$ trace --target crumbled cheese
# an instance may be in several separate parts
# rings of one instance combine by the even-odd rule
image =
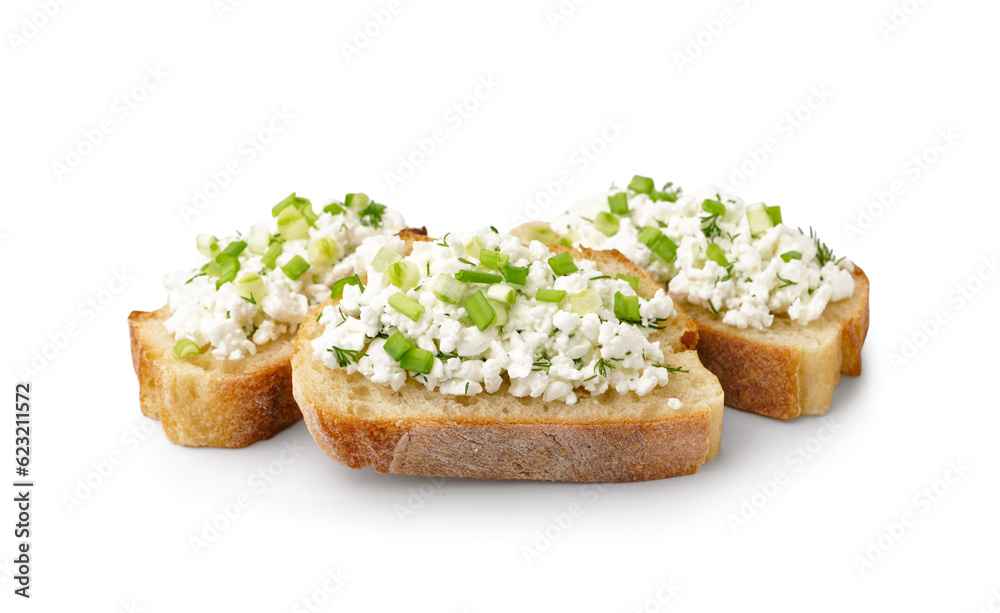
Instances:
[[[616,249],[640,266],[647,269],[679,300],[686,300],[719,313],[725,323],[741,328],[751,327],[761,329],[771,326],[775,315],[784,315],[803,326],[820,317],[828,304],[851,296],[854,292],[853,265],[849,260],[819,264],[817,243],[814,239],[785,224],[778,224],[755,238],[750,234],[745,201],[714,186],[709,186],[679,197],[676,202],[664,200],[655,201],[645,194],[628,192],[629,213],[619,217],[619,230],[612,236],[605,236],[592,221],[598,213],[609,210],[608,197],[624,190],[614,189],[578,202],[552,222],[551,227],[557,233],[569,238],[574,244],[597,249]],[[676,261],[669,263],[656,256],[638,239],[642,229],[649,226],[656,227],[677,245]],[[709,215],[701,206],[705,200],[720,201],[727,211],[715,221],[720,231],[710,239],[703,230]],[[731,267],[725,267],[706,257],[708,246],[713,242],[720,247]],[[793,251],[801,252],[802,258],[783,261],[781,255]]]
[[[413,243],[412,253],[404,258],[421,273],[417,286],[403,293],[425,308],[417,322],[388,306],[389,298],[401,291],[370,263],[382,247],[404,254],[404,242],[396,237],[371,237],[357,249],[355,266],[368,275],[364,287],[346,286],[340,302],[323,310],[324,332],[313,341],[314,355],[332,369],[342,367],[399,391],[410,376],[432,390],[451,395],[471,395],[497,392],[507,378],[511,395],[575,404],[580,390],[599,395],[610,389],[642,396],[667,383],[670,374],[659,341],[650,341],[652,333],[675,314],[673,300],[661,289],[649,300],[639,298],[641,322],[635,325],[619,321],[614,314],[615,293],[637,296],[627,281],[605,277],[590,260],[575,260],[579,271],[556,278],[547,260],[553,255],[544,244],[536,241],[524,246],[512,235],[484,232],[477,235],[449,235],[445,241]],[[466,307],[446,303],[433,294],[438,277],[468,269],[486,271],[468,248],[474,238],[482,249],[493,249],[509,257],[509,266],[529,268],[525,285],[509,285],[518,291],[515,302],[508,308],[493,301],[494,310],[507,308],[508,320],[503,325],[493,324],[481,331],[467,319]],[[429,374],[406,372],[384,349],[385,340],[398,331],[416,346],[436,356]],[[578,314],[571,311],[571,296],[586,289],[597,291],[603,304],[591,313]],[[567,290],[567,296],[560,304],[535,301],[535,293],[542,288]],[[466,298],[479,289],[488,290],[489,284],[470,284]],[[355,359],[342,359],[346,352]]]
[[[363,224],[357,212],[352,208],[336,215],[320,211],[314,227],[309,228],[308,239],[289,240],[284,242],[282,252],[273,271],[263,264],[262,257],[246,249],[239,256],[240,270],[237,279],[246,273],[258,273],[263,280],[265,295],[256,305],[240,296],[230,281],[216,289],[217,278],[201,274],[200,266],[212,260],[203,256],[199,268],[172,273],[164,278],[171,315],[165,322],[166,329],[177,341],[187,338],[202,346],[210,344],[212,355],[221,359],[240,359],[257,354],[257,347],[294,332],[313,306],[329,298],[332,284],[338,279],[353,274],[353,260],[348,255],[367,238],[394,233],[405,227],[402,217],[387,207],[378,228]],[[308,247],[311,241],[331,237],[341,248],[341,259],[329,265],[313,265],[297,280],[290,279],[281,268],[296,256],[309,260]],[[277,220],[272,218],[257,225],[266,228],[270,235],[278,235]],[[220,250],[243,237],[234,236],[218,240]]]

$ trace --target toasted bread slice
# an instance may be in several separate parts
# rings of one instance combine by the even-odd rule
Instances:
[[[139,382],[140,406],[144,416],[161,421],[167,438],[175,444],[193,447],[241,448],[272,437],[302,418],[292,393],[291,366],[293,335],[288,334],[258,347],[256,355],[237,360],[217,359],[209,353],[179,359],[172,353],[176,340],[165,329],[164,322],[171,316],[169,307],[165,306],[154,312],[133,311],[129,316],[132,362]],[[426,228],[406,228],[398,234],[408,237],[426,236]]]
[[[690,474],[717,455],[721,438],[723,394],[717,379],[703,366],[693,348],[697,342],[696,324],[681,310],[658,335],[666,350],[668,362],[690,372],[671,375],[669,384],[643,397],[611,391],[596,397],[582,393],[576,405],[510,396],[506,382],[497,393],[472,396],[450,396],[430,391],[410,378],[399,392],[342,369],[330,369],[314,357],[311,341],[322,333],[324,325],[315,320],[327,303],[319,306],[297,333],[292,361],[294,394],[314,438],[330,457],[356,469],[371,465],[376,471],[415,475],[590,482],[632,482]],[[595,260],[604,274],[629,274],[640,278],[639,294],[649,298],[659,287],[651,277],[618,253],[581,250],[574,255]],[[668,398],[681,399],[682,409],[667,408]],[[414,240],[427,240],[423,237],[403,237]]]
[[[133,312],[129,315],[132,361],[139,382],[141,411],[148,417],[160,420],[169,440],[178,445],[240,448],[271,437],[302,418],[292,394],[290,361],[293,344],[290,334],[260,347],[256,355],[238,360],[217,359],[208,353],[179,360],[172,351],[176,340],[165,330],[164,323],[171,313],[166,306],[154,312]]]
[[[869,325],[869,280],[862,270],[855,267],[855,291],[851,297],[828,305],[821,317],[805,326],[793,322],[786,316],[776,316],[771,327],[761,330],[751,328],[741,329],[724,323],[709,310],[685,301],[680,302],[683,308],[697,323],[699,336],[698,352],[703,362],[719,379],[725,392],[726,404],[735,408],[779,419],[790,419],[803,415],[824,415],[829,409],[833,391],[842,375],[857,377],[861,374],[861,353]],[[526,241],[532,228],[548,228],[548,223],[534,222],[517,227],[511,233]]]

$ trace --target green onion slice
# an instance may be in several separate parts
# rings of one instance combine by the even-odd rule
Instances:
[[[262,263],[273,271],[276,267],[276,261],[283,251],[283,243],[280,241],[276,241],[271,243],[264,255],[262,257]]]
[[[385,342],[384,349],[388,355],[398,362],[407,351],[414,347],[413,343],[408,340],[403,334],[397,331]]]
[[[341,205],[341,203],[335,201],[325,206],[323,209],[324,212],[329,213],[335,216],[344,213],[345,209]]]
[[[309,223],[299,210],[293,206],[288,206],[281,211],[277,217],[278,232],[284,240],[290,240],[303,239],[308,237],[309,227]]]
[[[242,241],[235,241],[231,243],[216,257],[216,261],[221,262],[229,258],[236,258],[247,248],[247,242],[240,240]]]
[[[294,192],[292,194],[281,201],[272,208],[272,217],[278,217],[280,213],[286,209],[286,208],[295,204],[297,198]]]
[[[345,196],[344,203],[346,207],[351,208],[362,209],[370,204],[371,200],[365,193],[350,193]]]
[[[557,276],[562,276],[570,274],[579,270],[571,253],[569,252],[563,252],[548,259],[548,264]]]
[[[215,258],[220,253],[220,249],[216,237],[206,234],[199,234],[197,237],[197,247],[199,252],[203,255],[210,258]]]
[[[774,226],[778,225],[782,223],[782,216],[780,206],[765,206],[767,214],[771,221]]]
[[[372,260],[371,265],[377,272],[383,273],[394,263],[402,259],[402,256],[397,252],[386,247],[381,247]]]
[[[639,242],[651,248],[658,238],[662,236],[662,232],[657,228],[652,226],[646,226],[640,233],[638,237]]]
[[[676,258],[677,245],[667,236],[661,234],[650,248],[652,252],[668,263],[673,262]]]
[[[767,206],[763,203],[756,203],[748,206],[746,213],[749,229],[752,237],[756,237],[761,235],[775,225],[767,211]]]
[[[488,299],[507,305],[512,305],[516,300],[517,294],[517,290],[505,284],[496,284],[489,287],[486,294]]]
[[[291,260],[282,267],[283,272],[290,278],[293,280],[297,280],[308,270],[310,266],[307,261],[297,254]]]
[[[487,300],[493,309],[496,315],[495,325],[499,326],[504,326],[509,320],[508,304],[507,304],[490,299]]]
[[[202,352],[201,348],[192,340],[186,338],[179,341],[175,344],[174,351],[175,354],[178,358],[183,359],[191,355],[200,355]]]
[[[565,298],[567,293],[565,290],[547,289],[538,289],[535,295],[535,299],[539,302],[544,302],[559,303]]]
[[[702,203],[702,209],[706,212],[712,215],[724,215],[726,212],[726,208],[724,204],[718,200],[706,199]]]
[[[780,256],[783,261],[787,263],[794,259],[795,260],[801,260],[802,256],[801,252],[793,250],[784,253]]]
[[[517,285],[525,285],[529,272],[529,268],[525,267],[516,267],[508,265],[503,266],[503,275],[506,281],[509,283]]]
[[[610,212],[599,212],[595,218],[594,225],[597,230],[609,237],[614,236],[619,231],[620,225],[618,217],[614,214]]]
[[[259,304],[265,295],[266,290],[264,282],[258,273],[247,273],[236,282],[235,287],[238,295],[254,304]]]
[[[599,293],[592,288],[588,288],[570,298],[571,310],[575,313],[582,316],[592,313],[602,306],[603,303]]]
[[[539,241],[546,245],[552,245],[560,242],[560,237],[555,231],[550,228],[543,226],[536,226],[528,228],[527,237],[529,241]]]
[[[342,298],[344,289],[349,285],[355,285],[363,288],[360,278],[356,273],[355,275],[339,279],[333,284],[331,292],[331,297],[337,299]]]
[[[608,197],[610,211],[616,215],[627,215],[629,212],[627,196],[627,192],[619,192]]]
[[[317,266],[328,266],[337,261],[342,252],[341,248],[334,238],[324,237],[315,240],[309,245],[308,252],[308,258],[311,263]]]
[[[483,249],[480,251],[479,258],[481,263],[484,267],[501,270],[506,266],[509,260],[509,255],[488,249]]]
[[[446,275],[439,275],[435,281],[433,289],[435,296],[442,301],[449,304],[459,304],[464,296],[466,290],[468,286],[453,277]]]
[[[472,321],[480,331],[484,330],[496,320],[496,313],[481,290],[477,290],[466,302],[464,306],[469,316]]]
[[[240,264],[238,259],[234,257],[229,257],[219,263],[221,267],[219,272],[219,276],[216,282],[216,288],[218,289],[225,283],[234,281],[240,269]]]
[[[465,269],[458,272],[455,276],[456,279],[461,282],[472,283],[479,283],[490,284],[499,283],[503,280],[502,276],[498,274],[469,270]]]
[[[408,297],[401,292],[397,292],[388,299],[389,306],[401,313],[405,316],[413,321],[418,321],[426,309],[418,302]]]
[[[414,288],[418,283],[420,279],[420,275],[417,265],[406,260],[400,260],[390,265],[386,270],[386,274],[390,282],[404,291]]]
[[[639,278],[635,276],[626,275],[622,274],[618,274],[615,278],[617,280],[623,280],[627,282],[631,286],[634,291],[638,291]]]
[[[655,188],[654,182],[651,178],[635,175],[632,179],[628,186],[628,189],[636,193],[642,193],[649,194],[653,192]]]
[[[405,370],[415,372],[426,375],[430,373],[433,367],[435,356],[429,351],[416,347],[412,347],[401,356],[399,362],[401,367]]]
[[[721,247],[718,244],[712,243],[707,246],[706,255],[708,259],[716,263],[720,266],[725,267],[729,266],[729,263]]]
[[[641,322],[638,297],[636,296],[625,296],[620,292],[616,292],[614,310],[615,316],[621,321],[635,324]]]
[[[267,224],[255,224],[251,229],[250,235],[248,241],[248,247],[251,253],[258,255],[264,255],[269,247],[271,238],[269,228]]]

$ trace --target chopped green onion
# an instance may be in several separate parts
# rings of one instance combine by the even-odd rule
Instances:
[[[296,194],[293,192],[292,194],[281,201],[272,208],[272,217],[278,217],[280,213],[290,206],[294,205],[297,199]]]
[[[563,252],[548,259],[548,264],[556,275],[557,276],[562,276],[576,272],[579,270],[575,263],[573,256],[570,252]]]
[[[386,247],[381,247],[372,260],[371,265],[377,272],[384,273],[390,265],[402,259],[402,256],[397,252]]]
[[[251,253],[258,255],[264,255],[269,247],[271,238],[268,224],[255,224],[251,229],[250,235],[248,241],[248,246]]]
[[[661,258],[666,262],[673,262],[676,258],[677,245],[665,235],[661,234],[650,248],[653,253]]]
[[[784,253],[780,256],[783,261],[787,263],[792,260],[801,260],[802,256],[801,252],[792,250],[794,251],[789,251]]]
[[[480,331],[484,330],[496,320],[496,313],[483,293],[482,290],[478,290],[475,294],[467,300],[464,306],[469,316],[472,321]]]
[[[575,313],[582,316],[592,313],[602,306],[603,303],[599,293],[592,288],[588,288],[574,295],[570,300],[571,310]]]
[[[620,225],[618,217],[613,213],[601,211],[595,218],[594,225],[597,230],[609,237],[614,236],[619,231]]]
[[[295,205],[310,226],[315,226],[315,223],[318,219],[318,215],[313,211],[311,201],[304,198],[297,198]]]
[[[535,300],[542,302],[560,303],[564,299],[567,293],[565,290],[547,289],[538,289],[535,295]]]
[[[621,321],[631,323],[637,323],[641,322],[638,297],[636,296],[625,296],[620,292],[616,292],[614,310],[615,316]]]
[[[710,243],[707,248],[706,253],[707,258],[722,267],[728,267],[729,263],[721,247],[714,243]]]
[[[611,212],[617,215],[627,215],[629,212],[627,196],[627,192],[620,192],[608,197],[609,206]]]
[[[186,338],[179,341],[175,344],[174,351],[175,354],[178,358],[183,359],[191,355],[200,355],[202,352],[201,348],[192,340]]]
[[[487,300],[493,309],[496,315],[495,325],[499,326],[504,326],[509,320],[508,304],[507,304],[490,299]]]
[[[640,233],[638,237],[639,242],[651,248],[659,237],[662,236],[662,232],[658,228],[651,226],[646,226]]]
[[[292,205],[283,209],[278,215],[277,220],[278,230],[283,239],[288,240],[293,240],[307,238],[309,230],[309,223],[299,210]]]
[[[341,214],[345,212],[344,208],[341,205],[341,203],[335,201],[325,206],[323,209],[324,212],[329,213],[335,216]]]
[[[503,266],[503,275],[506,281],[509,283],[517,285],[525,285],[529,272],[529,268],[525,267],[516,267],[508,265]]]
[[[276,267],[276,261],[283,251],[283,242],[277,241],[270,244],[262,258],[262,263],[273,271]]]
[[[517,291],[513,288],[504,284],[497,284],[489,287],[486,294],[488,299],[511,306],[516,301]]]
[[[764,203],[756,203],[748,206],[746,213],[751,236],[756,237],[762,234],[775,225],[770,216]]]
[[[411,289],[416,286],[420,279],[420,275],[418,267],[414,263],[404,260],[396,261],[386,269],[386,274],[390,282],[404,291]]]
[[[401,313],[405,316],[413,321],[418,321],[426,309],[418,302],[408,297],[401,292],[398,292],[389,297],[388,302],[389,306]]]
[[[623,280],[627,282],[631,286],[634,291],[638,291],[639,278],[635,276],[626,275],[622,274],[618,274],[615,278],[617,280]]]
[[[317,266],[328,266],[334,263],[341,254],[341,249],[338,243],[333,238],[327,237],[314,240],[309,246],[308,251],[308,258],[311,263]]]
[[[254,304],[259,304],[265,293],[265,286],[262,278],[256,273],[247,273],[240,278],[235,284],[236,290],[238,295]]]
[[[240,269],[240,264],[238,259],[234,257],[228,257],[220,262],[217,260],[220,265],[219,276],[216,282],[216,288],[218,289],[225,283],[234,281]]]
[[[455,277],[459,282],[476,283],[483,283],[487,284],[500,283],[503,279],[502,275],[497,274],[463,269],[456,274]]]
[[[436,297],[442,301],[449,304],[459,304],[461,301],[468,286],[452,277],[447,275],[439,275],[435,281],[433,290]]]
[[[229,258],[237,258],[246,248],[248,244],[244,241],[234,241],[227,246],[216,258],[216,261],[221,262]]]
[[[782,216],[780,206],[765,206],[766,212],[772,223],[775,226],[782,223]]]
[[[282,267],[283,272],[290,278],[293,280],[297,280],[308,270],[310,266],[307,261],[297,254],[291,260]]]
[[[426,375],[430,373],[433,367],[434,361],[434,355],[429,351],[416,347],[412,347],[401,356],[399,362],[401,367],[405,370],[415,372]]]
[[[344,289],[349,285],[355,285],[363,288],[359,277],[357,274],[339,279],[333,284],[331,292],[331,297],[337,299],[342,298]]]
[[[653,180],[651,178],[635,175],[628,186],[628,189],[632,190],[633,192],[649,194],[654,191],[655,187]]]
[[[556,232],[549,227],[541,226],[528,227],[527,234],[528,241],[539,241],[546,245],[550,245],[557,244],[560,240],[560,238]]]
[[[350,193],[346,195],[344,203],[346,207],[353,208],[362,209],[370,204],[371,200],[365,193]]]
[[[703,210],[711,215],[724,215],[726,212],[726,208],[724,204],[718,200],[706,199],[702,203],[702,210]]]
[[[469,242],[464,245],[465,254],[477,259],[480,258],[480,253],[483,248],[479,241],[479,237],[473,237]]]
[[[398,362],[407,351],[414,347],[413,343],[408,340],[403,334],[397,331],[386,341],[383,348],[389,356]]]
[[[502,270],[509,260],[509,255],[488,249],[484,249],[480,251],[479,257],[481,264],[485,267],[500,270]]]
[[[204,265],[201,270],[210,277],[218,277],[221,273],[222,267],[220,263],[214,260]]]
[[[220,252],[216,237],[206,234],[199,234],[197,237],[197,247],[199,252],[203,255],[210,258],[215,258]]]

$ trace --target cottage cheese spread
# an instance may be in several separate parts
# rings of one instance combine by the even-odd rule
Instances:
[[[853,264],[846,259],[835,260],[826,246],[813,236],[780,222],[752,235],[748,219],[748,205],[741,199],[715,186],[708,186],[688,195],[680,195],[673,201],[630,190],[613,189],[577,203],[551,223],[552,230],[576,244],[598,249],[617,249],[640,266],[646,268],[676,297],[719,313],[725,323],[742,328],[753,327],[759,329],[771,326],[775,315],[782,314],[803,326],[820,317],[828,303],[848,298],[854,292]],[[656,255],[639,238],[646,227],[656,228],[676,246],[675,260],[669,261]],[[609,211],[609,198],[619,193],[627,194],[628,213],[615,216],[619,225],[603,232],[595,222],[596,216]],[[707,201],[724,206],[724,213],[715,216],[703,205]],[[714,258],[708,257],[711,244],[717,245]]]
[[[372,264],[382,252],[404,253],[404,242],[396,237],[377,237],[366,240],[356,251],[356,269],[368,274],[364,286],[346,286],[341,300],[320,314],[326,330],[312,342],[315,356],[331,368],[345,368],[398,391],[409,378],[448,395],[472,395],[499,391],[506,373],[511,395],[575,404],[579,389],[597,395],[612,388],[622,394],[630,392],[642,396],[667,383],[671,370],[658,341],[650,341],[651,333],[674,315],[674,301],[661,290],[650,300],[640,299],[628,281],[604,276],[591,261],[570,258],[574,271],[558,276],[549,261],[553,255],[543,243],[535,241],[525,248],[515,236],[486,231],[476,235],[449,235],[439,242],[417,242],[403,261],[420,275],[405,292]],[[495,287],[510,291],[510,303],[488,301],[498,318],[482,330],[470,317],[470,295]],[[500,283],[462,282],[461,298],[453,305],[437,295],[442,286],[462,277],[464,270],[504,277]],[[426,356],[426,373],[407,371],[388,345],[404,338]],[[527,269],[521,285],[501,269],[486,267],[481,257],[488,249],[507,257],[507,266]],[[616,316],[616,293],[638,303],[634,323],[625,323]],[[420,313],[415,321],[389,304],[393,296],[401,293],[414,302],[408,303]],[[538,301],[540,289],[566,292],[559,302]],[[679,408],[681,402],[673,398],[669,406]]]
[[[171,315],[165,322],[166,329],[178,341],[189,339],[199,346],[211,345],[211,355],[221,359],[239,359],[256,354],[258,347],[287,334],[293,333],[315,305],[330,297],[330,285],[337,279],[353,272],[352,251],[367,238],[394,233],[405,227],[402,217],[390,209],[376,209],[376,215],[364,215],[365,209],[332,207],[331,212],[320,212],[308,227],[307,237],[281,241],[277,217],[256,224],[252,233],[272,237],[272,243],[281,242],[280,254],[275,258],[273,268],[266,265],[264,255],[246,247],[238,256],[239,271],[231,281],[219,283],[220,279],[205,272],[203,267],[171,273],[164,278]],[[309,245],[325,237],[336,242],[333,261],[319,261],[309,253]],[[262,284],[256,294],[241,295],[237,285],[244,275],[258,274]],[[296,280],[282,269],[297,257],[310,265]],[[232,244],[250,237],[239,235],[217,240],[218,251],[223,251]],[[204,256],[201,263],[210,265],[216,258]]]

